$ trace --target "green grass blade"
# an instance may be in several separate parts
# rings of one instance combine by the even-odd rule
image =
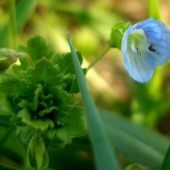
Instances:
[[[81,96],[83,104],[85,111],[85,116],[89,132],[90,138],[92,143],[97,170],[119,170],[121,169],[117,159],[115,155],[115,153],[109,141],[102,122],[100,116],[96,107],[89,91],[87,87],[85,78],[78,59],[77,54],[75,50],[69,34],[68,32],[68,34],[69,42],[71,50],[73,60],[76,74],[81,94]]]
[[[165,157],[163,163],[161,170],[169,170],[170,168],[170,147],[169,147]]]
[[[152,17],[158,20],[161,20],[161,17],[160,13],[158,0],[150,0],[148,1],[149,5],[149,17]]]
[[[137,125],[117,114],[104,110],[100,110],[100,114],[102,119],[104,123],[109,137],[114,146],[126,156],[129,158],[134,162],[148,167],[155,170],[160,170],[164,157],[169,146],[170,140],[170,139],[154,131],[149,130],[142,126]]]

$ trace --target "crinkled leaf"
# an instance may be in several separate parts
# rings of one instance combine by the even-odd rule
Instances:
[[[39,35],[36,36],[30,39],[27,43],[27,47],[25,47],[21,45],[19,47],[18,51],[21,52],[27,53],[32,59],[34,63],[44,57],[47,57],[45,58],[50,59],[53,54],[54,54],[54,50],[52,46],[46,42],[44,38]]]
[[[51,60],[54,64],[58,64],[60,68],[60,72],[61,72],[66,75],[69,74],[75,74],[74,67],[70,51],[69,53],[65,54],[58,54],[60,53],[54,54],[51,59]],[[81,64],[83,63],[83,59],[81,53],[79,52],[77,52],[78,57]]]
[[[23,109],[19,111],[17,115],[18,118],[21,118],[22,122],[26,124],[30,123],[31,121],[31,116],[28,110],[27,109]]]
[[[41,119],[33,121],[30,122],[32,126],[36,129],[41,129],[39,130],[44,131],[48,129],[49,128],[54,128],[54,123],[51,119],[45,118],[43,119]]]
[[[55,85],[59,84],[61,82],[57,80],[56,79],[57,74],[58,76],[59,71],[59,67],[57,65],[53,66],[53,63],[44,57],[42,59],[38,61],[35,65],[35,68],[29,68],[28,71],[28,80],[33,84],[37,84],[42,82],[43,81],[45,82],[49,80],[53,79]]]
[[[38,129],[42,131],[44,131],[48,129],[48,128],[52,128],[54,127],[54,123],[53,120],[52,120],[48,118],[39,119],[35,120],[32,120],[30,113],[27,109],[22,109],[17,115],[18,118],[21,118],[22,122],[23,122],[28,125],[32,126],[33,128]]]
[[[66,116],[64,115],[73,107],[72,105],[75,101],[75,100],[70,94],[63,90],[62,90],[60,86],[55,86],[51,88],[50,93],[51,94],[53,94],[54,98],[53,97],[54,105],[56,105],[58,107],[58,111],[56,115],[57,124],[64,124],[60,121],[60,117]]]
[[[10,95],[16,96],[20,94],[22,94],[21,89],[19,88],[21,84],[20,80],[15,76],[11,74],[4,74],[0,84],[0,91],[7,95],[8,95],[12,96]]]
[[[49,139],[52,139],[50,145],[54,146],[52,147],[59,146],[64,146],[66,144],[70,143],[73,137],[78,136],[84,133],[86,129],[85,121],[83,116],[84,112],[82,107],[78,106],[77,106],[69,112],[67,116],[63,117],[62,120],[64,122],[64,126],[62,128],[58,128],[51,130],[50,130],[46,133]]]
[[[27,72],[25,76],[21,79],[22,85],[22,89],[24,93],[26,96],[30,96],[30,98],[33,98],[35,94],[33,93],[36,91],[37,87],[37,85],[43,83],[43,88],[48,89],[55,85],[62,85],[63,77],[62,75],[58,75],[59,71],[59,69],[57,65],[53,66],[53,63],[47,59],[45,58],[43,58],[37,62],[36,63],[34,68],[30,67],[29,67]]]

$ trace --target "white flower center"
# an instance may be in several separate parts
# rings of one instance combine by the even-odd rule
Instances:
[[[141,45],[141,41],[144,42],[146,42],[146,38],[147,39],[143,30],[141,29],[136,29],[132,31],[129,36],[128,39],[127,43],[128,47],[129,48],[134,52],[139,53],[137,54],[141,55],[141,50],[140,48],[142,44]],[[153,47],[152,45],[151,49]]]

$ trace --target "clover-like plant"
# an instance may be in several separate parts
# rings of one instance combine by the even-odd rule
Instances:
[[[5,96],[8,110],[13,113],[12,120],[16,125],[16,131],[23,143],[28,144],[28,150],[27,155],[28,161],[31,167],[38,170],[48,166],[48,155],[46,149],[48,145],[55,147],[63,146],[71,142],[72,138],[80,135],[85,132],[85,123],[83,115],[84,113],[83,108],[79,106],[74,94],[79,92],[77,81],[75,76],[73,62],[72,63],[71,53],[63,54],[55,54],[51,46],[47,44],[45,40],[40,36],[36,36],[28,41],[27,46],[19,46],[18,52],[23,55],[28,55],[32,59],[33,66],[26,57],[19,57],[20,65],[16,64],[13,64],[9,71],[5,73],[1,82],[0,83],[0,90],[2,95]],[[82,58],[80,53],[78,52],[80,62],[82,63]]]

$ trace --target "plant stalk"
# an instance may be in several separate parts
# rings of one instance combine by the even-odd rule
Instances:
[[[107,52],[111,49],[111,47],[107,47],[98,57],[88,68],[88,70],[96,64],[101,58],[105,56]]]

